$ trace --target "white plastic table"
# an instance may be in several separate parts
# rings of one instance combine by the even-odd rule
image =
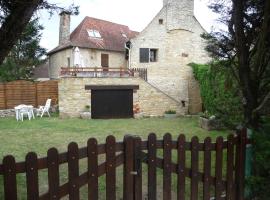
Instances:
[[[14,107],[16,115],[16,120],[19,121],[17,120],[22,120],[21,117],[21,112],[20,112],[22,108],[27,108],[29,111],[28,117],[30,121],[32,117],[34,120],[35,118],[33,110],[33,106],[31,105],[25,105],[21,104],[23,105],[19,105],[15,107]]]

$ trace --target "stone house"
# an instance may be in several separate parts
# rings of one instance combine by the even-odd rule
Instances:
[[[128,26],[118,24],[94,18],[90,17],[85,17],[72,33],[70,33],[70,13],[66,12],[61,12],[60,16],[59,41],[59,45],[48,53],[49,59],[49,77],[52,79],[58,79],[61,71],[61,67],[74,67],[74,53],[75,47],[79,47],[82,61],[84,63],[84,67],[106,67],[123,68],[127,66],[127,61],[125,55],[125,43],[138,33],[130,30]]]
[[[191,69],[188,64],[192,62],[205,63],[210,60],[204,49],[205,44],[203,40],[200,36],[205,31],[193,15],[194,5],[194,0],[163,0],[164,5],[162,9],[144,30],[140,33],[130,32],[125,34],[131,34],[130,38],[122,48],[126,47],[126,54],[119,58],[123,66],[127,63],[128,68],[116,70],[108,68],[106,71],[100,70],[88,71],[82,68],[78,71],[74,71],[67,69],[67,74],[61,77],[59,84],[59,102],[60,116],[78,117],[84,109],[86,105],[91,105],[92,118],[118,118],[148,116],[163,116],[165,111],[170,110],[175,110],[178,115],[200,112],[202,106],[198,84],[194,78]],[[53,60],[64,58],[63,54],[58,58],[50,58]],[[119,31],[117,35],[123,35]],[[124,60],[128,57],[128,63]]]
[[[194,16],[194,0],[163,0],[164,7],[161,10],[150,23],[141,33],[131,40],[130,65],[135,68],[147,68],[148,72],[148,82],[177,101],[189,107],[189,113],[195,113],[201,111],[201,101],[199,89],[197,82],[193,79],[192,69],[187,65],[192,62],[205,63],[209,61],[209,57],[204,49],[204,42],[200,35],[205,31]]]

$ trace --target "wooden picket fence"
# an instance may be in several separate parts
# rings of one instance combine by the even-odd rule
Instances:
[[[33,82],[31,81],[19,80],[17,81],[8,82],[4,83],[0,83],[0,109],[9,109],[13,108],[18,105],[21,104],[33,105],[33,106],[37,107],[40,105],[44,105],[47,99],[50,98],[52,99],[52,103],[56,105],[58,98],[58,81],[50,80],[52,81]]]
[[[106,200],[116,200],[116,168],[123,165],[123,200],[142,200],[142,162],[148,166],[147,175],[148,182],[147,189],[147,199],[152,200],[159,199],[170,200],[172,197],[172,175],[176,173],[177,179],[177,199],[182,200],[187,199],[185,192],[186,186],[186,180],[190,179],[190,200],[197,200],[199,197],[199,183],[203,184],[202,195],[204,200],[209,200],[213,196],[218,200],[224,199],[229,200],[244,200],[244,179],[245,147],[247,142],[245,129],[239,135],[230,135],[226,141],[219,136],[213,144],[210,138],[206,138],[203,143],[200,143],[197,137],[192,137],[191,142],[187,142],[184,135],[180,135],[177,141],[173,141],[170,134],[166,134],[162,140],[157,140],[156,134],[150,134],[147,141],[142,141],[141,138],[133,136],[126,136],[122,142],[116,142],[115,136],[108,136],[106,140],[106,144],[98,144],[96,139],[93,138],[88,140],[87,147],[81,148],[75,143],[69,143],[67,152],[59,154],[56,148],[52,148],[48,150],[47,157],[38,159],[36,154],[32,152],[27,154],[25,162],[16,163],[14,157],[9,155],[3,158],[3,162],[0,166],[0,174],[4,180],[4,191],[6,200],[13,200],[20,199],[17,193],[16,173],[26,173],[27,200],[33,200],[58,199],[69,196],[69,199],[76,200],[80,199],[80,188],[85,185],[88,185],[88,199],[93,200],[99,199],[98,193],[99,187],[99,177],[106,174]],[[39,188],[39,170],[48,169],[48,191],[40,195]],[[163,169],[163,198],[157,195],[157,168]],[[59,166],[66,163],[68,164],[68,181],[60,186],[60,180]],[[85,173],[79,174],[79,161],[87,157],[88,168]],[[203,154],[203,171],[199,171],[200,154]],[[172,153],[177,153],[177,162],[172,161]],[[187,155],[191,155],[191,161],[190,168],[188,168]],[[105,161],[101,163],[99,155],[105,154]],[[163,159],[157,156],[159,150],[163,151]],[[225,153],[227,156],[226,163],[223,163]],[[211,172],[211,167],[214,163],[214,173]],[[210,192],[212,187],[214,187],[214,191]],[[222,166],[226,166],[224,170]]]

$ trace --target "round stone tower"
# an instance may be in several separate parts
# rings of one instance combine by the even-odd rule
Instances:
[[[169,31],[181,29],[191,31],[192,29],[192,25],[194,21],[193,19],[194,15],[194,0],[163,0],[164,7],[166,7],[167,26],[167,30]]]

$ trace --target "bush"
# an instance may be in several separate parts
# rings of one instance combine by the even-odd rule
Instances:
[[[164,112],[166,113],[164,114],[176,114],[176,111],[174,110],[169,110]]]
[[[252,176],[247,179],[247,185],[250,190],[251,195],[250,199],[263,200],[268,200],[270,196],[270,119],[268,119],[268,124],[265,122],[262,128],[258,131],[253,134],[253,155],[252,172]]]
[[[218,62],[220,63],[214,63],[210,65],[204,65],[192,63],[190,65],[193,69],[194,76],[198,81],[200,85],[201,94],[203,105],[204,110],[208,111],[210,115],[214,115],[221,120],[224,125],[230,128],[235,128],[242,120],[243,113],[241,101],[237,86],[233,78],[231,78],[231,74],[226,67],[223,66],[224,63]]]

